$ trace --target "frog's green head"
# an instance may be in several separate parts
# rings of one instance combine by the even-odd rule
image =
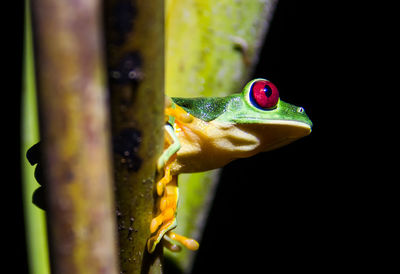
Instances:
[[[251,81],[245,86],[240,94],[236,94],[225,97],[209,98],[173,98],[174,102],[181,106],[192,115],[205,121],[221,124],[233,124],[244,132],[249,133],[257,138],[263,144],[261,150],[269,150],[284,145],[307,135],[311,132],[312,123],[306,114],[303,108],[292,105],[280,100],[278,90],[273,83],[265,79],[258,78]]]
[[[286,124],[289,126],[294,126],[307,129],[310,133],[311,131],[312,123],[306,114],[303,108],[292,105],[280,100],[278,90],[274,84],[267,80],[258,78],[251,81],[245,86],[240,94],[229,96],[229,102],[225,107],[225,111],[215,119],[219,121],[230,122],[238,124]]]
[[[257,136],[265,146],[262,150],[268,150],[279,147],[305,136],[311,133],[312,123],[302,107],[295,106],[280,100],[278,90],[274,84],[265,79],[258,78],[251,81],[245,86],[240,94],[232,95],[223,113],[215,119],[216,122],[233,123],[245,131]]]

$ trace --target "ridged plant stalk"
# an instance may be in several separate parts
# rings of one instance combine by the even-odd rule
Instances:
[[[43,160],[45,177],[49,234],[50,258],[52,273],[118,273],[116,251],[115,218],[112,194],[112,179],[109,126],[106,103],[106,87],[101,16],[102,12],[99,0],[56,1],[50,0],[33,0],[32,4],[35,51],[36,72]]]

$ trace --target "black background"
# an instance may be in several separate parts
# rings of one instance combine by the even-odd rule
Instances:
[[[20,116],[22,60],[23,25],[24,5],[22,0],[10,1],[2,3],[1,30],[2,28],[1,43],[1,78],[2,82],[1,89],[2,96],[1,119],[3,123],[1,129],[1,157],[2,161],[1,170],[2,174],[1,203],[1,219],[2,257],[2,268],[1,272],[8,273],[28,273],[22,205],[21,179],[20,162]]]
[[[372,138],[377,131],[370,108],[366,110],[365,100],[373,103],[380,89],[369,84],[377,74],[371,59],[375,51],[368,47],[379,39],[373,34],[375,22],[380,21],[375,7],[366,8],[366,2],[348,1],[302,1],[280,0],[254,77],[265,77],[276,84],[284,101],[304,107],[314,124],[313,131],[311,135],[284,148],[233,162],[223,169],[222,176],[194,268],[194,273],[297,273],[301,271],[309,273],[352,273],[377,267],[381,270],[387,264],[381,262],[378,254],[384,253],[386,249],[381,244],[389,241],[387,234],[393,217],[386,218],[385,212],[394,202],[378,189],[387,179],[387,167],[382,168],[382,160],[375,156],[376,140]],[[27,273],[20,179],[20,158],[19,137],[21,76],[23,25],[23,1],[8,1],[2,9],[9,16],[3,16],[2,51],[3,84],[2,117],[3,170],[2,193],[2,229],[3,269],[10,269],[9,273]],[[387,253],[386,260],[390,260],[391,255]]]

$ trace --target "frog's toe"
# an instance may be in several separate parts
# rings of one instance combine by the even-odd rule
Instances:
[[[158,217],[153,218],[150,225],[150,233],[154,233],[157,229],[162,223],[162,218],[160,216],[156,216]]]
[[[157,244],[156,242],[156,238],[155,236],[150,238],[147,241],[147,250],[150,254],[151,253],[154,251]]]
[[[166,185],[164,180],[163,180],[164,178],[161,179],[161,180],[157,182],[156,188],[158,196],[161,196],[162,195],[165,188],[165,184]]]
[[[199,243],[195,240],[175,233],[171,231],[170,230],[167,234],[171,239],[176,241],[182,244],[183,245],[187,248],[193,251],[197,250],[199,247]]]
[[[174,209],[168,208],[162,212],[156,217],[152,219],[150,226],[150,232],[153,233],[157,230],[160,225],[167,220],[173,219],[175,215]]]
[[[157,182],[156,187],[157,192],[158,196],[161,196],[163,193],[166,185],[172,181],[171,170],[171,166],[172,162],[170,162],[165,166],[164,171],[164,176]]]

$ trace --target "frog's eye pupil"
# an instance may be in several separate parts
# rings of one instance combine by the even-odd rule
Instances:
[[[270,86],[269,85],[265,85],[264,89],[265,93],[266,96],[269,97],[272,95],[272,90]]]
[[[279,100],[279,92],[275,85],[272,83],[266,80],[259,80],[254,82],[251,88],[250,93],[250,99],[252,103],[255,107],[260,108],[265,110],[269,110],[275,108]]]

